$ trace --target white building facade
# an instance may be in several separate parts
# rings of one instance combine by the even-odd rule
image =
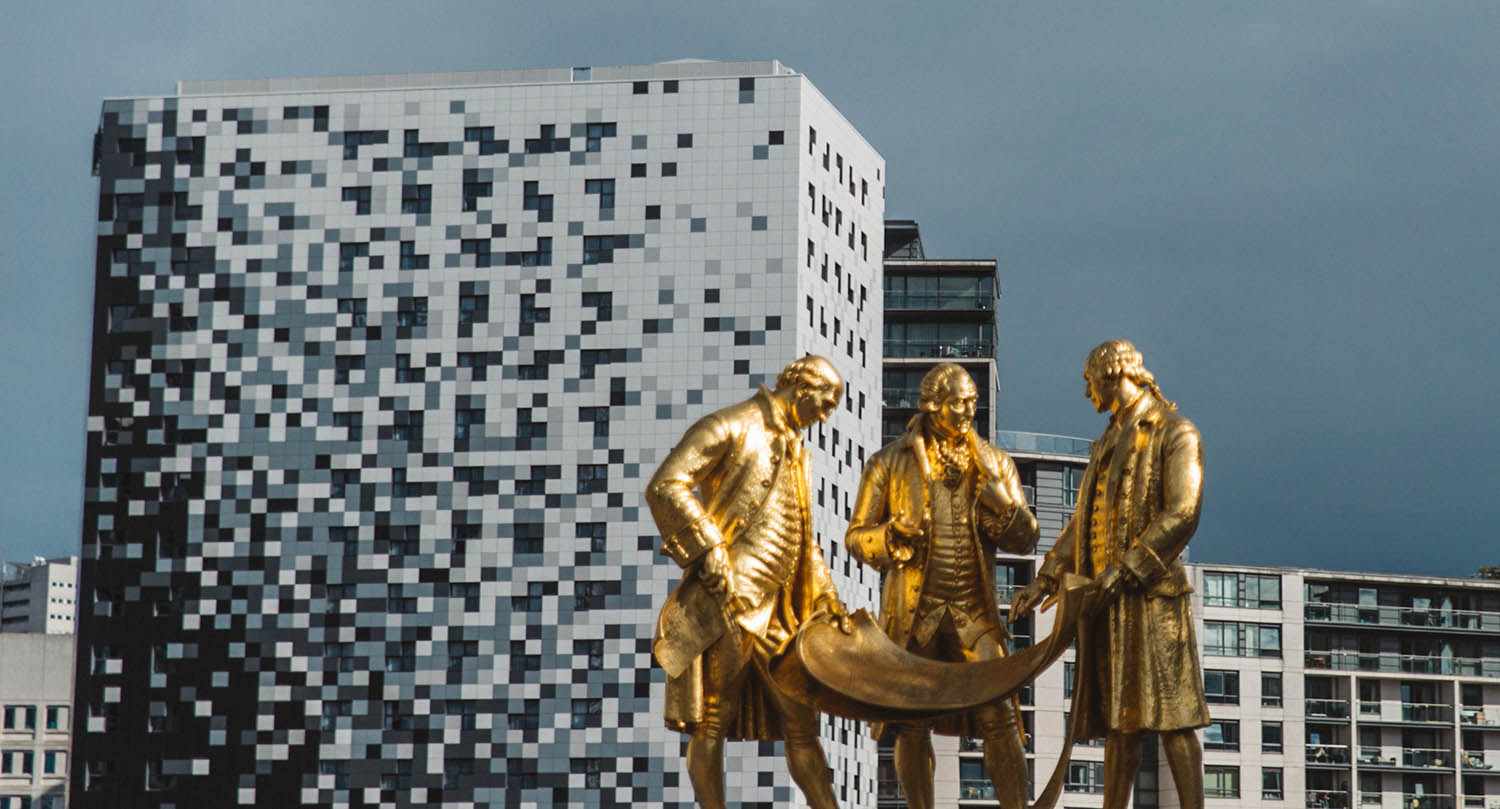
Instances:
[[[811,434],[814,528],[850,608],[873,605],[875,581],[838,547],[864,458],[878,446],[884,161],[805,77],[776,62],[689,63],[349,78],[181,83],[176,94],[106,101],[95,155],[100,188],[94,356],[88,445],[74,806],[100,808],[145,795],[148,805],[689,806],[679,735],[662,726],[663,676],[649,655],[655,615],[680,573],[663,555],[640,493],[655,466],[695,418],[748,397],[805,352],[829,356],[847,382],[845,406]],[[728,790],[748,807],[801,802],[773,745],[729,745]],[[824,738],[843,805],[874,806],[875,748],[854,723],[826,719]]]
[[[77,583],[77,557],[50,559],[38,557],[31,562],[7,562],[0,573],[0,632],[21,632],[71,635],[75,629],[75,606]]]
[[[39,633],[0,633],[0,809],[66,809],[70,760],[71,708],[74,661],[73,635]]]

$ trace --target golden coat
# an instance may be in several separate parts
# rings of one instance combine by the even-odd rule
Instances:
[[[1079,738],[1100,737],[1111,731],[1169,731],[1206,726],[1209,722],[1190,609],[1191,588],[1180,556],[1195,531],[1200,514],[1203,470],[1200,435],[1193,424],[1148,392],[1120,413],[1094,447],[1081,484],[1076,511],[1038,572],[1057,581],[1065,570],[1092,577],[1103,571],[1092,570],[1089,529],[1100,474],[1105,476],[1103,489],[1107,563],[1128,570],[1140,584],[1126,585],[1120,597],[1099,614],[1080,625],[1079,646],[1088,671],[1080,670],[1072,710],[1081,713]]]
[[[852,557],[885,573],[879,622],[888,636],[901,648],[907,647],[928,578],[928,554],[919,552],[903,564],[890,557],[890,529],[885,523],[898,513],[923,515],[920,534],[926,538],[935,535],[930,516],[929,482],[932,477],[919,423],[902,436],[873,454],[865,466],[845,542]],[[994,588],[994,563],[991,545],[1011,553],[1029,553],[1038,537],[1036,520],[1027,506],[1014,462],[1003,452],[969,432],[970,451],[983,480],[970,499],[971,550],[983,575],[983,609],[998,631],[999,653],[1004,655],[1005,624],[999,619]],[[938,722],[938,732],[963,733],[963,725]]]
[[[644,495],[663,538],[663,551],[684,567],[684,576],[660,612],[653,650],[669,676],[665,711],[667,724],[689,734],[701,716],[704,687],[700,654],[729,630],[729,624],[695,572],[704,552],[722,541],[733,563],[748,549],[740,540],[755,533],[742,531],[785,475],[795,476],[803,507],[799,562],[791,578],[779,591],[745,592],[746,582],[736,591],[761,607],[735,618],[736,630],[764,637],[771,610],[778,610],[792,629],[811,614],[821,598],[837,596],[826,562],[812,535],[806,495],[808,488],[805,454],[797,432],[785,424],[764,387],[754,398],[706,416],[691,427],[657,470]],[[759,678],[751,676],[737,717],[729,722],[725,738],[773,741],[783,738],[780,717]]]

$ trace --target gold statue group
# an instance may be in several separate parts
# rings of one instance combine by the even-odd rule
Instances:
[[[932,732],[982,739],[985,769],[1003,809],[1026,809],[1029,788],[1014,692],[1071,644],[1078,650],[1073,705],[1062,761],[1034,807],[1048,807],[1057,797],[1072,740],[1105,739],[1104,807],[1123,809],[1131,796],[1143,732],[1159,734],[1183,808],[1202,809],[1202,751],[1194,730],[1209,724],[1190,612],[1190,587],[1180,556],[1198,524],[1203,463],[1198,432],[1163,396],[1140,353],[1127,341],[1109,341],[1092,350],[1083,366],[1087,397],[1110,422],[1091,452],[1074,513],[1031,582],[1010,603],[1012,623],[1041,605],[1060,604],[1050,640],[1009,658],[993,585],[995,551],[1031,553],[1039,534],[1011,458],[973,432],[977,387],[961,365],[940,363],[921,382],[919,410],[904,434],[868,459],[844,541],[849,554],[883,574],[878,630],[864,613],[848,615],[812,531],[804,429],[827,419],[843,399],[843,383],[831,362],[811,354],[788,365],[770,389],[694,423],[662,463],[645,492],[666,553],[685,571],[662,610],[653,647],[668,676],[665,711],[667,724],[689,735],[686,767],[700,807],[722,809],[724,740],[783,741],[789,772],[814,809],[837,807],[817,729],[820,710],[870,720],[875,737],[893,733],[896,776],[910,809],[929,809],[934,804]]]

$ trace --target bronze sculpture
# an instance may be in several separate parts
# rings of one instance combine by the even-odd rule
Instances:
[[[1195,427],[1165,399],[1135,346],[1121,340],[1102,343],[1088,355],[1084,370],[1087,394],[1099,412],[1111,412],[1110,424],[1095,445],[1081,484],[1076,511],[1030,584],[1014,597],[1011,609],[1012,620],[1031,612],[1069,573],[1089,577],[1104,601],[1098,611],[1079,619],[1077,673],[1069,738],[1106,738],[1104,809],[1123,809],[1130,799],[1143,730],[1158,732],[1184,809],[1203,807],[1202,751],[1194,730],[1209,723],[1190,610],[1190,586],[1180,556],[1194,532],[1200,512],[1203,470],[1200,437]]]
[[[813,808],[837,809],[826,759],[818,739],[818,712],[778,689],[768,670],[770,662],[787,649],[802,624],[823,613],[845,624],[848,619],[810,526],[809,486],[801,430],[826,419],[842,400],[843,382],[829,360],[811,354],[785,367],[772,390],[762,389],[748,401],[716,412],[695,423],[662,463],[647,487],[646,499],[663,539],[662,550],[684,569],[684,578],[662,609],[652,650],[668,674],[666,718],[669,725],[689,734],[686,767],[700,807],[724,809],[723,740],[784,740],[789,771]]]
[[[972,428],[978,394],[970,374],[955,363],[942,363],[922,379],[919,407],[905,434],[873,455],[865,467],[845,543],[855,558],[884,572],[880,625],[897,646],[924,658],[952,661],[989,661],[1005,655],[1006,628],[999,618],[995,595],[993,546],[1012,553],[1030,553],[1038,537],[1037,524],[1024,499],[1015,465],[1005,453],[976,436]],[[894,758],[897,777],[911,809],[930,809],[934,801],[932,731],[982,738],[986,769],[1003,809],[1025,809],[1028,773],[1014,704],[998,699],[967,712],[931,721],[909,721],[898,724]],[[882,724],[873,726],[877,737],[884,733]]]

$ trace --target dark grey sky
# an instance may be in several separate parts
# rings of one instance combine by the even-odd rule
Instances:
[[[1493,422],[1500,381],[1500,6],[1493,3],[1331,2],[1157,4],[752,2],[355,3],[7,3],[0,37],[0,342],[5,384],[0,391],[0,559],[72,552],[79,544],[96,183],[87,169],[101,97],[171,92],[174,80],[654,62],[674,58],[776,58],[809,76],[887,158],[889,216],[919,219],[930,256],[998,258],[1004,291],[1001,319],[1004,427],[1096,437],[1104,423],[1082,396],[1081,358],[1097,341],[1118,336],[1135,340],[1167,393],[1203,430],[1208,464],[1207,510],[1193,547],[1194,559],[1463,575],[1500,559],[1500,431]]]

